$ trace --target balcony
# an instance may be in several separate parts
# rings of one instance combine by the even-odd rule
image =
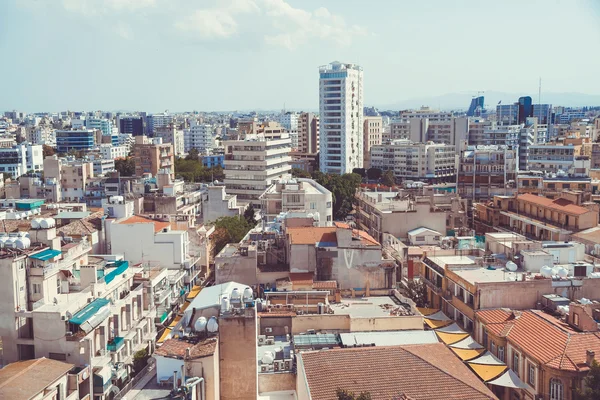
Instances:
[[[166,289],[161,290],[154,294],[154,303],[157,304],[162,304],[171,294],[171,289],[169,288],[164,288]]]
[[[122,337],[117,336],[111,341],[107,344],[107,351],[116,352],[120,350],[124,345],[124,338]]]

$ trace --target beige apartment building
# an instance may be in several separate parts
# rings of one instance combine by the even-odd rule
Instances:
[[[372,146],[382,144],[382,117],[365,117],[364,121],[363,134],[363,168],[367,169],[370,168],[370,150]]]
[[[48,198],[53,197],[60,201],[83,201],[85,196],[85,190],[87,182],[94,177],[93,172],[93,163],[80,161],[72,162],[67,162],[55,156],[48,156],[44,161],[44,177],[46,180],[51,179],[55,180],[60,188],[53,196],[45,196]]]
[[[298,152],[304,154],[316,154],[319,150],[319,117],[313,113],[307,112],[300,114],[298,121]]]
[[[162,127],[157,128],[154,136],[162,138],[163,144],[172,144],[174,154],[177,156],[184,154],[185,147],[184,140],[184,131],[177,128],[177,126],[172,124]]]
[[[141,176],[149,173],[153,176],[155,176],[161,171],[168,173],[171,177],[171,179],[175,179],[174,168],[174,160],[173,145],[170,143],[157,145],[151,144],[136,144],[134,147],[134,152],[135,170],[136,176]]]

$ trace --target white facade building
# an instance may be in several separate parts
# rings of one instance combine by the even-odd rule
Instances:
[[[101,158],[93,160],[93,170],[94,176],[101,176],[105,175],[110,172],[115,170],[115,164],[114,159],[108,159]]]
[[[280,180],[269,187],[260,197],[262,214],[267,217],[267,221],[271,221],[282,212],[292,212],[302,210],[309,214],[312,214],[318,222],[318,226],[331,226],[333,218],[332,209],[332,195],[330,191],[312,179],[300,179]]]
[[[119,146],[124,146],[127,148],[128,154],[132,149],[135,143],[135,139],[133,135],[131,134],[119,134],[118,138]]]
[[[209,186],[206,200],[203,201],[202,208],[202,214],[204,222],[215,222],[219,217],[236,216],[242,216],[244,211],[245,206],[238,206],[236,196],[227,194],[225,190],[225,186],[216,186]]]
[[[51,147],[56,147],[56,131],[50,127],[44,126],[37,126],[30,134],[28,138],[29,142],[33,144],[42,145],[47,145]]]
[[[344,64],[336,61],[328,65],[320,67],[320,152],[320,170],[325,173],[351,173],[354,168],[361,168],[363,163],[363,71],[360,66],[353,64]]]
[[[247,135],[245,140],[232,140],[224,141],[225,153],[224,168],[225,178],[224,182],[226,186],[228,194],[236,195],[239,203],[244,204],[252,203],[254,207],[259,208],[260,204],[259,196],[276,180],[289,174],[291,170],[291,158],[289,154],[291,143],[288,133],[284,132],[267,140],[263,135]]]
[[[102,144],[100,147],[100,152],[103,159],[108,160],[114,160],[120,158],[126,158],[129,153],[129,149],[125,146],[113,146],[109,144]]]
[[[283,126],[287,131],[296,131],[298,130],[299,120],[299,116],[297,113],[291,112],[287,112],[281,114],[278,119],[279,124]]]
[[[43,149],[41,145],[20,144],[9,148],[0,148],[0,173],[5,173],[10,174],[13,178],[17,178],[25,174],[29,171],[33,171],[38,172],[43,170]]]
[[[184,149],[185,153],[189,153],[190,150],[197,149],[201,155],[214,148],[214,140],[213,136],[214,128],[211,124],[199,124],[192,120],[192,125],[188,128],[184,130]]]

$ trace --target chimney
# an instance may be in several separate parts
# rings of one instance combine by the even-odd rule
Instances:
[[[595,358],[595,352],[591,350],[587,350],[586,353],[586,364],[589,366],[591,366]]]
[[[176,369],[173,374],[173,390],[176,390],[177,388],[177,376],[178,372]]]

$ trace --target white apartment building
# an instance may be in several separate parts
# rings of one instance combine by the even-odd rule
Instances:
[[[237,206],[237,196],[227,194],[225,190],[225,186],[217,185],[207,187],[207,197],[202,204],[202,211],[203,221],[206,223],[216,221],[219,217],[234,216],[239,216],[243,215],[245,206]]]
[[[197,149],[200,154],[205,154],[214,148],[214,136],[213,138],[214,127],[209,124],[202,124],[192,121],[192,125],[188,128],[184,130],[184,149],[185,153],[189,153],[193,149]]]
[[[271,139],[267,139],[262,135],[246,135],[246,140],[229,140],[223,142],[225,149],[224,169],[225,177],[224,183],[228,194],[236,195],[239,203],[244,204],[252,203],[255,208],[260,208],[259,196],[276,180],[289,174],[291,170],[290,161],[291,163],[290,150],[291,142],[288,133],[284,132],[276,136],[271,136]]]
[[[457,146],[468,139],[469,125],[467,117],[448,117],[447,113],[440,113],[400,112],[404,117],[395,120],[391,122],[390,127],[389,137],[383,138],[388,140],[403,139],[408,139],[414,142],[420,142],[433,141],[436,143],[443,143]],[[405,116],[414,116],[409,118]]]
[[[171,143],[173,146],[174,155],[178,156],[183,155],[185,151],[184,140],[184,134],[183,130],[179,129],[172,124],[171,125],[160,127],[155,130],[155,138],[161,138],[163,143]]]
[[[129,155],[130,151],[131,152],[135,143],[135,137],[131,134],[119,134],[118,136],[118,140],[119,146],[125,146]]]
[[[299,118],[298,137],[298,152],[305,154],[316,154],[319,150],[319,117],[312,113],[306,112],[300,114]]]
[[[50,127],[46,126],[37,126],[36,128],[30,131],[27,139],[30,143],[40,145],[47,145],[51,147],[56,147],[56,131]]]
[[[9,148],[0,148],[0,173],[4,173],[10,175],[14,178],[17,178],[25,174],[29,171],[39,172],[43,170],[43,149],[41,145],[20,144]]]
[[[441,112],[424,106],[417,110],[405,110],[400,112],[400,119],[426,119],[437,122],[442,121],[450,121],[453,117],[451,112]]]
[[[367,169],[370,168],[370,150],[372,146],[382,144],[382,117],[365,117],[364,122],[363,132],[364,136],[363,149],[363,168]]]
[[[292,112],[286,112],[279,115],[278,120],[279,124],[284,127],[288,131],[297,131],[299,127],[299,114]]]
[[[591,164],[589,157],[577,157],[575,153],[575,148],[572,144],[567,146],[561,145],[554,145],[546,144],[544,145],[533,145],[528,147],[527,169],[531,171],[539,171],[556,173],[560,171],[575,174],[578,176],[588,176],[589,171]]]
[[[109,159],[99,158],[93,160],[93,170],[94,176],[104,176],[110,172],[115,170],[115,163],[114,159]]]
[[[327,65],[320,67],[320,94],[319,98],[320,104],[320,170],[325,173],[334,173],[338,174],[351,173],[354,168],[361,168],[363,163],[363,72],[362,67],[355,64],[344,64],[337,61]]]
[[[393,141],[389,144],[376,145],[371,148],[371,166],[385,171],[392,170],[397,178],[409,179],[440,180],[446,180],[456,175],[456,151],[454,145],[436,144],[432,142],[422,143],[416,143],[403,139]]]
[[[100,153],[103,159],[108,160],[113,160],[121,158],[126,158],[130,152],[126,146],[115,146],[108,144],[101,144],[100,147]]]
[[[270,221],[274,220],[281,212],[287,212],[304,211],[309,214],[312,214],[319,226],[331,226],[333,218],[332,207],[332,196],[331,192],[315,181],[311,179],[294,178],[296,179],[283,179],[271,185],[260,197],[262,214]]]

